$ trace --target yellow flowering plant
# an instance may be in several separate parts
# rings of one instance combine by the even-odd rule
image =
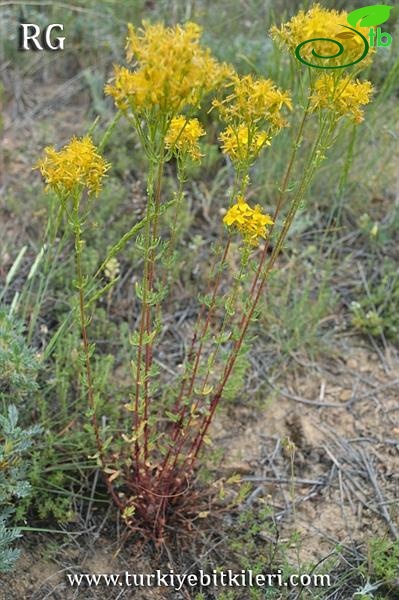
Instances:
[[[315,111],[325,109],[330,111],[338,117],[344,117],[349,115],[355,123],[359,123],[364,119],[362,107],[368,104],[371,100],[373,88],[369,81],[362,82],[358,80],[353,80],[348,76],[344,76],[338,78],[331,74],[324,74],[317,78],[314,85],[314,90],[311,96],[311,105],[310,110]]]
[[[188,156],[195,161],[199,161],[202,155],[200,150],[199,139],[206,134],[198,119],[188,119],[182,115],[180,115],[172,119],[165,137],[165,147],[173,151],[177,159],[182,161]]]
[[[371,84],[358,82],[347,75],[310,77],[301,88],[303,97],[294,102],[291,95],[269,79],[235,73],[231,67],[219,63],[200,42],[201,29],[193,23],[171,27],[146,23],[139,29],[129,26],[126,50],[131,69],[118,65],[104,92],[113,98],[118,111],[97,149],[89,137],[73,141],[62,150],[46,149],[44,158],[37,164],[48,186],[59,197],[75,238],[79,322],[83,340],[83,359],[92,427],[97,446],[97,459],[111,495],[131,531],[140,531],[160,543],[165,539],[167,522],[193,510],[193,480],[201,451],[208,440],[209,429],[219,402],[226,394],[248,351],[250,325],[256,318],[260,298],[315,173],[337,135],[339,124],[348,116],[357,123],[362,119],[362,108],[370,100]],[[206,105],[211,115],[220,116],[220,150],[234,170],[235,177],[219,230],[220,236],[213,249],[213,262],[208,275],[208,286],[198,294],[197,318],[176,375],[165,385],[155,359],[163,329],[162,310],[174,282],[169,268],[185,269],[176,256],[177,226],[189,176],[189,164],[202,159],[201,141],[207,133],[198,119],[198,109]],[[130,334],[133,392],[121,408],[119,422],[101,425],[97,410],[99,401],[90,364],[96,347],[89,342],[90,314],[98,298],[115,283],[120,269],[116,257],[133,237],[142,259],[142,279],[134,285],[138,309],[136,329]],[[86,214],[81,201],[86,193],[97,196],[109,166],[101,154],[121,116],[134,128],[148,162],[146,215],[112,246],[96,273],[83,273],[81,256],[84,251],[84,226]],[[291,129],[292,141],[283,178],[269,210],[257,204],[251,184],[252,169],[262,151],[273,151],[273,140],[283,128],[294,123],[299,112],[299,124]],[[310,120],[317,133],[307,152],[300,179],[293,184],[293,168]],[[306,21],[306,35],[314,35],[328,19],[325,11],[316,6],[308,15],[300,15]],[[172,161],[176,167],[177,191],[170,200],[163,189],[165,164]],[[295,18],[276,33],[288,47],[299,32]],[[162,218],[167,211],[175,211],[172,220]],[[239,263],[234,273],[230,271],[232,262]]]
[[[363,119],[363,107],[370,102],[373,91],[371,82],[358,80],[359,73],[371,64],[376,49],[369,47],[366,39],[370,28],[358,26],[349,28],[345,25],[348,21],[348,12],[326,9],[316,3],[307,12],[300,10],[291,20],[279,27],[273,26],[269,32],[279,45],[289,51],[297,68],[302,88],[309,91],[302,100],[307,112],[324,112],[329,114],[325,121],[325,127],[332,132],[340,118],[350,116],[355,123],[360,123]],[[299,56],[308,67],[304,69],[298,60]],[[331,138],[324,130],[325,138]],[[364,53],[364,44],[368,45]]]
[[[291,20],[279,27],[273,26],[270,31],[273,38],[281,45],[286,48],[293,54],[298,45],[304,44],[301,50],[301,54],[304,59],[320,67],[325,67],[328,56],[328,67],[337,67],[351,63],[362,55],[363,47],[362,37],[342,27],[347,23],[348,12],[324,8],[316,2],[308,11],[300,10]],[[371,49],[367,56],[359,63],[359,68],[363,69],[370,65],[374,51]],[[344,52],[334,57],[337,53],[337,44],[341,39],[345,41],[345,48]],[[356,26],[355,30],[364,36],[368,36],[369,28]],[[315,40],[308,44],[308,40]]]
[[[86,136],[81,139],[73,138],[68,145],[59,151],[52,147],[45,148],[45,155],[43,159],[38,162],[37,166],[46,182],[49,189],[54,189],[59,195],[64,196],[73,195],[76,190],[81,187],[85,187],[89,194],[95,194],[97,197],[101,189],[102,180],[106,172],[110,167],[98,153],[90,137]]]
[[[222,221],[229,227],[235,227],[242,235],[246,243],[252,246],[258,246],[260,238],[266,239],[267,227],[274,223],[269,215],[264,215],[261,208],[258,204],[254,209],[249,206],[241,194],[236,198],[236,202],[227,212]]]
[[[251,75],[240,77],[235,74],[232,78],[233,89],[224,100],[217,99],[213,100],[213,107],[217,109],[223,122],[228,126],[219,134],[223,152],[232,160],[241,181],[246,181],[246,175],[264,147],[270,146],[272,137],[288,124],[283,116],[283,108],[292,109],[291,99],[289,94],[280,90],[271,80],[263,79],[256,79]]]

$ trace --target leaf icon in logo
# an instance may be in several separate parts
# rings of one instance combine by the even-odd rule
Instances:
[[[388,5],[373,5],[360,8],[348,13],[347,20],[350,25],[354,27],[358,25],[362,27],[370,27],[379,25],[385,23],[389,19],[390,11],[393,7]]]
[[[352,32],[348,31],[349,32],[344,32],[340,33],[335,36],[336,38],[345,39],[349,39],[355,36],[356,35]]]

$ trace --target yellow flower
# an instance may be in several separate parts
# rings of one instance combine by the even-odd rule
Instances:
[[[201,156],[199,144],[199,138],[205,135],[205,132],[198,119],[187,119],[182,115],[173,118],[169,127],[165,140],[165,144],[168,149],[172,149],[181,155],[189,154],[193,160],[200,160]]]
[[[246,124],[237,125],[237,127],[230,125],[220,134],[219,138],[222,143],[222,149],[224,153],[228,155],[233,162],[246,163],[250,163],[254,161],[263,147],[270,146],[271,143],[265,131],[258,131],[255,127],[249,128]]]
[[[214,100],[213,105],[219,112],[222,119],[228,123],[235,122],[243,122],[247,124],[264,124],[269,123],[275,131],[286,125],[280,111],[285,107],[292,109],[291,99],[288,93],[281,91],[270,79],[254,79],[251,74],[240,78],[238,75],[233,75],[232,80],[234,85],[232,93],[223,101]]]
[[[98,153],[96,148],[89,136],[86,136],[81,139],[73,137],[69,144],[65,145],[60,151],[56,151],[54,147],[46,147],[44,151],[45,156],[33,167],[39,169],[47,184],[47,189],[53,189],[56,193],[69,194],[78,186],[83,186],[87,188],[89,194],[93,194],[98,195],[101,188],[102,179],[110,166]]]
[[[113,97],[116,105],[119,109],[124,110],[128,109],[131,102],[139,106],[144,105],[149,91],[149,86],[148,81],[146,81],[143,72],[133,72],[125,67],[115,66],[113,81],[105,86],[105,93]]]
[[[347,12],[322,8],[319,4],[314,4],[308,12],[301,10],[289,21],[280,27],[273,26],[270,31],[272,37],[293,52],[300,43],[316,38],[327,38],[343,44],[344,52],[338,57],[330,59],[318,59],[312,54],[312,50],[322,56],[328,56],[335,55],[339,50],[338,44],[332,42],[318,41],[304,45],[300,52],[302,58],[313,64],[323,66],[346,65],[360,57],[364,49],[364,43],[361,37],[354,33],[350,36],[351,32],[341,25],[347,25]],[[371,48],[369,53],[361,62],[363,67],[369,66],[373,52]],[[355,29],[361,33],[367,38],[369,31],[367,27],[356,27]],[[341,39],[339,34],[345,34],[345,38]]]
[[[223,152],[229,156],[234,162],[249,165],[256,159],[261,149],[267,145],[271,145],[271,136],[277,133],[282,127],[287,125],[282,115],[283,108],[292,109],[291,99],[288,93],[281,91],[271,80],[261,79],[256,79],[251,75],[247,75],[241,78],[236,74],[231,77],[233,84],[233,90],[223,101],[213,100],[213,106],[218,110],[221,117],[227,124],[226,129],[221,133],[220,138]]]
[[[358,80],[354,81],[348,76],[337,79],[331,74],[324,74],[316,80],[313,94],[311,97],[311,110],[326,109],[333,111],[339,116],[350,116],[356,123],[360,123],[363,119],[363,112],[361,107],[370,102],[373,89],[372,84],[368,81],[361,82]]]
[[[129,23],[126,48],[128,62],[134,61],[134,71],[121,67],[115,67],[113,81],[105,87],[105,93],[114,97],[117,106],[123,110],[130,108],[137,114],[156,109],[166,114],[176,115],[186,106],[198,106],[204,96],[222,83],[231,73],[231,68],[215,60],[208,49],[202,48],[200,44],[201,28],[192,22],[167,28],[161,23],[151,25],[147,22],[143,22],[143,27],[137,30]]]
[[[224,217],[223,222],[229,227],[235,227],[243,236],[246,243],[253,246],[257,246],[259,242],[258,237],[266,239],[267,226],[273,224],[273,220],[269,215],[263,214],[261,207],[258,204],[254,209],[249,206],[242,195],[238,195],[236,203],[228,211]]]

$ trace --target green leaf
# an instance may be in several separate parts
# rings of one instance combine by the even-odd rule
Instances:
[[[86,310],[89,307],[93,304],[97,302],[97,300],[111,289],[119,279],[119,277],[116,277],[102,288],[102,289],[98,290],[91,298],[89,298],[85,305]]]
[[[178,414],[173,413],[170,411],[165,411],[166,416],[173,422],[176,423],[179,419],[180,418]]]
[[[129,343],[133,346],[139,346],[140,342],[140,335],[139,331],[136,331],[132,333],[129,339]]]
[[[349,39],[355,36],[355,34],[351,31],[346,32],[340,33],[335,36],[336,38],[345,39]]]
[[[18,255],[11,268],[6,277],[6,288],[7,288],[13,279],[17,272],[22,261],[24,255],[27,249],[27,246],[23,246],[25,247],[22,247]]]
[[[393,7],[388,5],[373,5],[360,8],[348,13],[347,20],[350,25],[354,27],[358,25],[362,27],[370,27],[379,25],[385,23],[389,19],[390,11]]]
[[[154,340],[157,334],[158,333],[156,329],[151,332],[145,333],[144,332],[143,338],[143,342],[146,344],[151,344]]]
[[[10,426],[10,430],[13,431],[16,427],[18,419],[18,413],[17,409],[14,405],[10,405],[8,408],[8,415]]]

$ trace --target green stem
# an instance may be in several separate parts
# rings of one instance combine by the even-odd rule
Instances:
[[[152,230],[150,238],[150,243],[148,269],[148,290],[151,295],[154,291],[155,267],[157,252],[157,241],[158,229],[161,201],[161,193],[164,164],[164,156],[163,153],[159,161],[156,180],[155,197],[154,214]],[[148,458],[148,424],[150,396],[149,392],[150,374],[153,358],[153,338],[151,329],[153,324],[152,321],[152,302],[149,302],[146,308],[146,324],[147,341],[145,345],[145,364],[144,387],[145,404],[144,405],[144,458],[146,462]]]
[[[141,313],[137,355],[137,361],[134,406],[134,430],[136,435],[135,444],[135,460],[138,477],[140,477],[140,444],[139,440],[141,421],[142,423],[140,402],[141,398],[141,392],[144,383],[142,380],[144,345],[144,340],[147,324],[147,319],[149,288],[149,273],[150,255],[151,233],[151,215],[154,203],[154,163],[150,160],[147,184],[147,190],[148,200],[146,213],[144,237],[144,267],[142,281]],[[147,410],[144,406],[143,419]]]
[[[116,504],[120,509],[122,506],[120,499],[113,487],[105,470],[106,464],[103,451],[103,444],[101,439],[99,426],[96,411],[96,406],[91,364],[90,347],[87,326],[88,321],[86,313],[85,304],[84,292],[86,284],[82,266],[82,248],[84,243],[81,237],[82,231],[79,213],[80,194],[76,194],[73,200],[73,214],[67,212],[73,228],[75,244],[76,283],[78,290],[79,312],[80,326],[82,337],[85,368],[87,389],[88,404],[91,415],[91,419],[95,437],[98,455],[98,459],[104,475],[108,491]]]
[[[256,291],[256,283],[253,287],[254,294],[251,298],[251,304],[247,313],[244,317],[241,325],[239,337],[235,343],[227,361],[223,377],[221,382],[213,397],[209,414],[205,417],[203,426],[200,433],[194,442],[188,455],[188,465],[192,468],[200,450],[225,386],[233,368],[240,351],[246,333],[255,311],[270,272],[283,246],[290,227],[314,174],[317,164],[316,158],[318,153],[322,147],[321,142],[328,119],[328,115],[322,123],[318,136],[313,148],[302,179],[295,197],[292,202],[283,227],[279,235],[265,271],[261,263],[261,269],[257,271],[256,280],[260,281]],[[329,139],[329,135],[333,128],[330,122],[330,127],[326,137],[327,140],[324,145],[328,147]],[[286,184],[289,178],[285,177]],[[282,186],[286,189],[286,185]]]

